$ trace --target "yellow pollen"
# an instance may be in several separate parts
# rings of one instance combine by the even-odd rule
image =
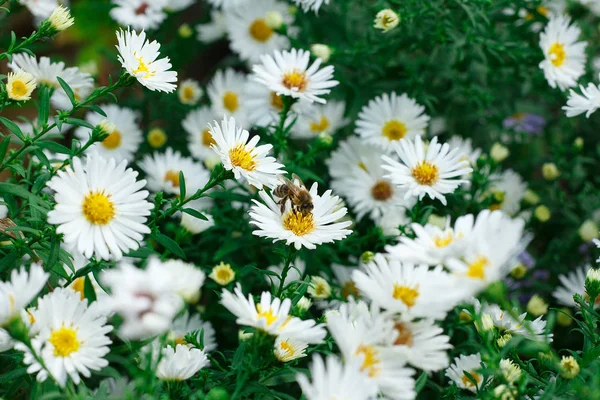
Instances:
[[[188,343],[184,340],[184,338],[182,337],[178,337],[175,339],[175,343],[178,344],[182,344],[184,345]]]
[[[300,92],[304,90],[308,83],[305,72],[299,72],[295,70],[284,74],[282,81],[283,86],[289,89],[294,90],[294,89]]]
[[[183,97],[184,99],[189,100],[193,99],[194,95],[194,90],[192,87],[188,86],[187,86],[183,88]]]
[[[464,374],[461,380],[465,386],[469,386],[474,387],[475,385],[469,377],[466,377],[468,376]],[[480,379],[480,375],[478,373],[470,371],[468,371],[471,376],[472,376],[478,383]]]
[[[216,273],[217,278],[222,281],[228,281],[231,279],[231,275],[232,275],[230,270],[222,268],[223,269],[219,269]]]
[[[81,300],[85,298],[84,294],[84,290],[85,278],[83,277],[78,277],[73,283],[71,287],[74,291],[79,292]]]
[[[34,324],[36,320],[31,310],[32,309],[27,309],[27,312],[29,316],[29,320],[30,324]]]
[[[371,191],[372,197],[376,200],[381,201],[385,201],[391,198],[393,194],[393,189],[389,182],[383,180],[375,182],[377,183],[372,187]]]
[[[553,65],[557,67],[561,66],[565,61],[566,57],[566,53],[564,47],[561,43],[556,42],[550,47],[549,52],[550,58]]]
[[[179,187],[180,185],[180,181],[179,177],[180,171],[174,170],[169,170],[165,173],[164,180],[166,182],[171,182],[174,188],[175,187]]]
[[[341,291],[343,297],[346,298],[351,295],[354,297],[358,298],[359,297],[358,293],[358,289],[354,282],[352,281],[348,281],[344,283],[344,284]]]
[[[438,167],[432,164],[427,161],[423,161],[413,168],[411,169],[411,173],[415,180],[421,185],[426,185],[430,186],[436,183],[439,177]]]
[[[279,110],[282,110],[283,108],[283,101],[280,95],[279,97],[275,92],[271,92],[270,94],[271,98],[271,106]]]
[[[233,113],[234,112],[239,108],[239,101],[238,96],[235,92],[227,91],[223,96],[223,106],[229,111]]]
[[[399,121],[395,120],[390,120],[383,126],[382,131],[382,135],[386,137],[391,141],[396,141],[403,138],[407,132],[407,128],[405,124]]]
[[[298,236],[303,236],[312,232],[315,230],[316,226],[312,213],[307,214],[303,214],[299,212],[292,211],[288,211],[283,219],[283,225],[284,229],[291,231]]]
[[[102,142],[102,144],[105,148],[110,149],[114,149],[118,148],[121,143],[121,133],[116,130],[114,130],[111,134],[106,137]]]
[[[162,147],[166,142],[167,140],[167,136],[165,132],[161,129],[159,128],[154,128],[148,133],[148,137],[147,138],[149,143],[151,147],[156,148]]]
[[[73,328],[63,327],[59,329],[54,331],[53,330],[50,336],[49,341],[54,347],[54,356],[61,357],[66,357],[72,353],[78,351],[81,343],[77,338],[77,333]]]
[[[416,300],[419,295],[418,288],[412,288],[408,286],[395,284],[393,286],[393,298],[400,300],[408,307],[412,307],[416,302]]]
[[[100,192],[90,192],[84,199],[82,206],[82,210],[84,215],[89,222],[95,225],[106,225],[115,217],[115,210],[114,203],[109,199],[110,195],[105,195],[103,191]]]
[[[393,345],[405,345],[410,347],[413,342],[412,333],[410,329],[403,323],[396,323],[393,328],[399,333]]]
[[[266,311],[262,311],[262,306],[259,304],[257,304],[256,307],[258,313],[257,318],[265,318],[266,320],[266,325],[269,326],[274,323],[277,319],[277,316],[273,314],[272,310],[270,308]]]
[[[233,148],[229,152],[229,157],[232,165],[243,169],[252,172],[257,168],[257,164],[255,160],[253,155],[247,150],[245,144],[240,144]]]
[[[549,13],[550,12],[548,8],[544,6],[538,6],[536,9],[536,10],[540,15],[548,17]]]
[[[280,344],[280,348],[281,350],[286,352],[288,356],[293,356],[295,353],[292,346],[286,341],[282,341]]]
[[[324,116],[323,115],[320,119],[319,123],[313,122],[312,122],[310,127],[311,131],[316,132],[322,132],[326,131],[330,124],[329,120]]]
[[[274,32],[266,23],[264,19],[257,19],[252,22],[249,28],[249,33],[256,41],[261,42],[266,42],[270,39]]]
[[[366,371],[370,377],[376,377],[381,370],[378,366],[381,361],[377,357],[377,353],[376,349],[372,346],[368,345],[363,345],[361,344],[356,351],[356,355],[364,355],[363,363],[361,367],[361,371]]]
[[[358,167],[362,169],[363,171],[368,172],[366,165],[365,165],[362,161],[358,163]]]
[[[137,69],[133,70],[133,74],[144,73],[146,74],[142,78],[147,78],[151,77],[155,75],[155,72],[151,72],[148,67],[151,63],[147,64],[149,65],[145,64],[142,57],[135,57],[135,58],[138,62],[139,63]]]
[[[8,297],[9,299],[9,310],[11,313],[14,312],[15,308],[15,300],[14,295],[13,293],[9,293]]]
[[[12,82],[12,89],[11,91],[13,95],[13,97],[22,97],[27,95],[28,90],[26,85],[23,81],[19,80],[16,80]]]
[[[436,247],[441,248],[445,247],[452,243],[454,239],[452,232],[447,232],[443,234],[438,236],[435,236],[433,240]]]
[[[489,260],[483,256],[479,256],[471,263],[469,265],[467,272],[467,276],[471,278],[484,279],[485,275],[485,269],[489,264]]]
[[[216,144],[216,141],[213,139],[212,134],[211,134],[209,129],[205,129],[202,133],[202,144],[206,147],[211,147],[211,145]]]

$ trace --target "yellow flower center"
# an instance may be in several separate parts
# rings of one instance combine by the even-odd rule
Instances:
[[[363,363],[361,367],[361,371],[366,372],[371,377],[376,377],[381,370],[378,366],[381,361],[377,357],[377,350],[373,346],[369,345],[363,345],[361,344],[356,351],[356,355],[364,355]]]
[[[231,271],[230,270],[225,268],[220,268],[216,273],[218,280],[223,281],[228,281],[231,279],[232,275]]]
[[[176,170],[169,170],[165,173],[164,180],[166,182],[171,182],[174,188],[175,187],[179,187],[180,185],[180,179],[179,177],[180,171]]]
[[[106,148],[111,150],[114,149],[118,148],[121,143],[121,133],[116,130],[114,130],[111,134],[106,137],[102,142],[102,145]]]
[[[413,342],[413,336],[411,330],[403,323],[396,323],[393,328],[399,333],[393,345],[405,345],[410,347]]]
[[[484,256],[478,256],[473,262],[469,264],[467,272],[467,276],[471,278],[480,279],[484,279],[485,275],[485,268],[489,265],[490,261]]]
[[[27,95],[28,91],[27,85],[22,81],[20,80],[16,80],[12,82],[12,86],[10,91],[12,96],[15,97],[23,97]]]
[[[283,225],[284,229],[291,231],[298,236],[303,236],[312,232],[315,230],[316,226],[312,213],[305,214],[298,212],[292,211],[288,211],[283,219]]]
[[[100,192],[90,192],[84,199],[82,206],[82,210],[84,215],[89,222],[96,225],[106,225],[115,217],[115,210],[114,203],[109,199],[110,195],[105,195],[103,191]]]
[[[303,91],[306,87],[308,83],[308,79],[306,76],[305,72],[299,72],[295,70],[284,74],[282,81],[283,86],[291,90],[295,89],[298,91]]]
[[[368,172],[366,165],[365,165],[362,161],[358,163],[358,167],[362,169],[363,171]]]
[[[354,282],[352,281],[348,281],[344,283],[344,284],[341,291],[343,297],[346,298],[351,295],[355,297],[359,297],[358,293],[358,289]]]
[[[265,318],[266,320],[266,325],[269,326],[274,323],[277,319],[277,316],[273,314],[273,313],[270,307],[267,311],[262,311],[262,306],[259,304],[257,304],[256,307],[258,313],[257,318]]]
[[[239,101],[238,96],[235,92],[227,91],[223,96],[223,106],[229,111],[233,113],[234,112],[238,109],[239,105]]]
[[[476,386],[469,377],[468,378],[466,374],[464,374],[461,379],[464,385],[467,386],[475,387]],[[478,373],[470,371],[468,371],[471,376],[472,376],[478,383],[480,379],[480,375]]]
[[[186,100],[190,101],[191,100],[194,98],[194,90],[192,87],[188,86],[187,86],[183,88],[183,90],[182,97]]]
[[[81,300],[85,299],[84,290],[85,278],[83,277],[78,277],[73,283],[71,287],[74,291],[79,292]]]
[[[435,236],[433,240],[436,247],[441,248],[445,247],[452,243],[454,239],[453,233],[449,231],[441,235]]]
[[[249,33],[256,41],[261,42],[266,42],[270,39],[274,32],[266,23],[264,19],[257,19],[252,22],[249,28]]]
[[[176,338],[175,339],[175,344],[180,344],[184,345],[188,343],[183,339],[185,338],[181,337],[178,337]]]
[[[283,108],[283,101],[281,97],[274,92],[272,92],[270,93],[271,99],[271,106],[279,110],[282,110]]]
[[[565,61],[566,57],[566,53],[564,47],[561,43],[555,42],[556,43],[552,44],[549,50],[550,58],[553,65],[557,67],[561,66]]]
[[[155,72],[151,72],[148,67],[151,63],[148,64],[148,65],[144,62],[142,57],[135,57],[134,55],[135,58],[138,62],[138,67],[132,72],[135,74],[141,73],[145,73],[144,77],[142,78],[147,78],[151,77],[155,75]]]
[[[216,144],[216,142],[212,136],[209,129],[205,129],[202,133],[202,144],[206,147],[211,147],[211,145]]]
[[[406,285],[402,285],[394,284],[393,287],[393,298],[400,300],[408,307],[412,307],[416,302],[416,300],[419,295],[418,288],[412,288]]]
[[[382,135],[386,137],[391,141],[396,141],[403,138],[407,132],[407,128],[405,124],[399,121],[395,120],[390,120],[383,126],[382,131]]]
[[[549,15],[550,11],[547,7],[543,6],[540,6],[536,7],[536,10],[540,15],[548,17],[547,16]]]
[[[421,185],[426,185],[430,186],[437,182],[439,176],[438,167],[432,164],[427,161],[423,161],[413,168],[411,169],[411,173],[415,180]]]
[[[243,169],[250,172],[254,171],[257,167],[257,163],[254,159],[254,157],[246,148],[245,144],[240,144],[233,148],[229,152],[229,157],[232,165]]]
[[[52,332],[50,336],[49,341],[54,347],[54,356],[61,357],[66,357],[72,353],[78,351],[81,343],[77,338],[77,333],[73,328],[63,327],[59,329]]]
[[[287,342],[289,341],[282,341],[280,344],[280,349],[285,352],[286,352],[288,357],[290,357],[294,355],[295,353],[292,346]]]
[[[156,148],[162,147],[166,142],[167,140],[167,136],[163,130],[158,128],[155,128],[150,131],[147,138],[149,143],[151,147]]]
[[[372,197],[376,200],[381,201],[385,201],[391,198],[393,194],[393,189],[389,182],[383,180],[375,182],[377,183],[372,187],[371,191]]]
[[[330,124],[329,120],[324,116],[323,115],[320,119],[319,123],[313,122],[311,123],[310,127],[311,131],[316,132],[322,132],[326,131]]]

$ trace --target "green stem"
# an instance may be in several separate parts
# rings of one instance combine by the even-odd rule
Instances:
[[[291,263],[296,251],[296,250],[293,246],[289,246],[288,253],[284,261],[284,265],[280,279],[280,282],[277,294],[278,298],[282,294],[284,287],[284,283],[286,279],[288,273],[291,266]]]
[[[293,105],[296,101],[296,99],[291,97],[283,96],[282,99],[283,104],[283,108],[280,114],[280,120],[273,137],[275,142],[274,152],[276,159],[281,152],[287,149],[287,133],[291,127],[291,126],[286,129],[285,124],[286,121]]]

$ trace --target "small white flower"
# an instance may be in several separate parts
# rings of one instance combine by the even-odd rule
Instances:
[[[272,187],[279,184],[279,175],[286,172],[282,170],[283,165],[277,162],[275,158],[267,155],[272,148],[271,144],[257,146],[260,136],[253,136],[251,139],[248,131],[236,125],[236,121],[233,117],[229,118],[225,117],[219,125],[215,120],[214,125],[210,125],[210,132],[215,143],[211,146],[221,158],[223,165],[226,170],[232,170],[236,179],[244,178],[250,184],[260,189],[264,186]]]
[[[280,336],[276,338],[274,346],[274,352],[275,356],[279,361],[284,362],[289,362],[296,359],[306,357],[306,349],[308,346],[308,344],[297,339],[291,338],[287,338],[283,336]]]
[[[459,149],[451,149],[448,144],[439,144],[436,137],[431,140],[426,152],[420,136],[416,136],[414,140],[401,139],[399,143],[394,144],[394,148],[401,161],[401,163],[388,156],[383,156],[384,164],[382,168],[390,172],[386,176],[393,183],[406,190],[405,197],[415,196],[421,199],[426,195],[433,199],[439,199],[443,205],[447,204],[444,194],[452,193],[460,184],[468,181],[461,179],[455,179],[472,171]]]
[[[199,298],[200,294],[200,290],[205,280],[206,276],[204,272],[193,264],[187,263],[180,260],[169,260],[162,262],[157,258],[153,257],[150,260],[148,269],[154,264],[156,264],[167,271],[170,276],[170,283],[174,291],[183,298],[186,302],[195,303]]]
[[[209,277],[220,285],[224,286],[232,282],[235,278],[235,271],[232,269],[230,264],[226,264],[222,262],[215,266],[214,266]]]
[[[249,213],[252,219],[250,223],[255,225],[260,229],[253,231],[255,235],[274,239],[274,241],[285,240],[287,245],[293,244],[297,250],[303,247],[310,249],[315,249],[317,245],[343,239],[352,232],[346,229],[352,221],[339,221],[347,212],[346,208],[338,208],[339,198],[332,195],[330,189],[321,195],[317,194],[318,184],[314,183],[309,191],[314,208],[311,212],[304,214],[292,209],[288,200],[282,213],[280,205],[276,203],[274,199],[264,191],[260,191],[259,195],[265,204],[253,200],[254,204],[251,208]]]
[[[558,278],[561,284],[554,291],[552,295],[561,305],[572,307],[577,306],[573,298],[574,294],[578,294],[585,297],[585,292],[586,270],[590,271],[591,267],[589,265],[584,267],[580,267],[572,271],[565,275],[563,274],[558,275]]]
[[[60,5],[56,7],[48,18],[51,26],[55,31],[60,32],[66,30],[74,24],[74,19],[71,15],[69,9]]]
[[[190,348],[181,344],[177,344],[175,351],[169,344],[162,352],[162,357],[157,367],[156,375],[159,379],[167,381],[183,381],[188,379],[195,375],[198,371],[206,366],[210,363],[204,351],[194,348]]]
[[[203,92],[199,84],[196,80],[191,79],[187,79],[182,81],[178,89],[178,98],[182,104],[190,105],[194,105],[198,103],[203,94]]]
[[[211,103],[211,108],[214,114],[220,118],[224,115],[230,117],[234,117],[239,124],[245,125],[247,121],[247,116],[245,87],[247,83],[246,75],[229,68],[229,69],[217,71],[207,87],[207,93]]]
[[[109,351],[109,346],[112,342],[107,335],[114,327],[106,324],[107,317],[98,313],[96,302],[89,306],[87,300],[81,300],[79,294],[69,289],[56,288],[53,292],[39,299],[34,313],[35,317],[33,331],[38,332],[31,340],[31,344],[34,350],[44,363],[45,369],[23,343],[16,344],[15,348],[24,352],[24,363],[28,365],[27,372],[31,374],[37,373],[37,381],[45,381],[50,374],[60,386],[65,386],[68,376],[76,385],[80,383],[80,374],[87,378],[91,376],[90,370],[98,371],[108,365],[108,361],[103,358]]]
[[[474,393],[484,385],[484,379],[483,374],[479,372],[482,368],[481,354],[477,353],[472,355],[460,355],[459,357],[455,358],[453,363],[446,371],[445,375],[453,381],[459,388],[468,390]],[[466,376],[465,372],[469,373],[470,377]],[[471,377],[475,380],[474,382]]]
[[[577,42],[580,35],[581,31],[576,25],[570,25],[571,21],[569,17],[562,15],[552,15],[544,30],[540,35],[540,46],[544,54],[544,60],[540,62],[539,66],[543,71],[547,81],[552,88],[559,87],[562,91],[577,84],[577,80],[584,74],[586,57],[585,50],[588,42]]]
[[[345,102],[341,101],[331,101],[324,105],[319,104],[307,107],[299,113],[299,118],[292,131],[291,137],[301,139],[311,139],[317,137],[323,133],[333,134],[343,127],[348,124],[349,120],[344,118],[345,106]]]
[[[338,81],[333,80],[334,66],[327,66],[320,69],[321,59],[316,59],[309,68],[309,62],[310,52],[303,50],[291,49],[293,50],[280,52],[276,50],[272,55],[261,55],[261,64],[252,66],[256,81],[263,84],[278,95],[284,95],[307,100],[311,102],[326,103],[326,100],[318,96],[330,93],[330,88],[339,85]]]
[[[17,101],[26,101],[31,99],[32,92],[36,89],[37,81],[35,77],[29,73],[22,70],[18,70],[15,72],[8,73],[5,89],[9,99]]]
[[[211,146],[215,143],[210,132],[209,125],[210,122],[214,121],[215,115],[210,108],[206,106],[203,106],[190,112],[189,112],[182,122],[182,127],[188,134],[188,148],[193,157],[199,160],[204,161],[213,158],[218,158]]]
[[[185,336],[190,333],[198,330],[198,334],[196,340],[200,341],[200,336],[203,331],[203,337],[204,351],[209,352],[214,350],[217,348],[216,333],[211,323],[207,321],[202,320],[198,314],[191,314],[186,310],[183,315],[180,316],[174,320],[172,326],[169,330],[167,335],[168,339],[176,344],[185,344]]]
[[[588,83],[587,88],[580,84],[581,95],[577,93],[572,89],[570,89],[566,106],[561,108],[566,111],[566,117],[575,117],[585,112],[586,119],[600,107],[600,87],[592,83]]]
[[[139,83],[153,91],[161,91],[169,93],[176,90],[177,72],[169,70],[172,66],[168,57],[158,59],[159,55],[160,44],[156,41],[150,42],[146,40],[146,33],[143,31],[140,33],[128,29],[126,32],[121,30],[117,32],[119,59],[123,67],[129,74],[137,79]]]
[[[167,5],[165,6],[165,10],[172,12],[177,12],[182,11],[187,8],[194,4],[195,0],[167,0]]]
[[[93,144],[88,151],[95,151],[101,156],[105,158],[113,158],[118,162],[125,160],[129,162],[133,161],[139,146],[143,140],[143,134],[138,123],[139,117],[136,112],[131,109],[117,106],[112,104],[107,104],[98,106],[106,113],[106,118],[94,112],[88,112],[85,119],[92,125],[97,125],[104,121],[114,124],[115,128],[102,142]],[[92,133],[90,129],[83,127],[78,127],[75,131],[76,137],[84,143],[88,141]]]
[[[328,299],[331,295],[331,287],[327,281],[323,278],[319,276],[312,276],[310,282],[307,292],[310,296],[316,299]]]
[[[186,208],[192,209],[201,212],[206,218],[206,220],[193,216],[185,212],[181,212],[181,219],[180,224],[187,231],[193,235],[199,234],[211,228],[215,225],[214,218],[206,212],[212,205],[212,199],[206,197],[191,201],[186,204]]]
[[[168,0],[111,0],[116,7],[112,8],[109,13],[112,19],[124,27],[130,27],[134,29],[158,29],[168,15],[163,11],[164,7],[168,4]]]
[[[391,144],[399,141],[404,138],[409,139],[413,139],[417,136],[421,136],[425,134],[430,117],[425,113],[425,107],[420,105],[413,99],[409,98],[406,94],[398,95],[394,92],[390,94],[384,94],[372,100],[365,106],[360,111],[356,125],[355,133],[360,136],[365,143],[375,145],[388,152],[392,150]]]
[[[204,43],[210,43],[215,41],[225,36],[227,32],[227,24],[224,13],[217,10],[211,10],[210,14],[211,16],[211,21],[204,24],[200,24],[196,26],[197,36],[197,40]]]
[[[89,258],[93,255],[103,259],[120,259],[124,252],[138,249],[144,233],[150,233],[150,229],[144,224],[153,206],[147,199],[149,192],[141,189],[147,184],[145,180],[136,181],[138,173],[126,168],[126,160],[117,165],[114,159],[107,160],[94,153],[85,160],[85,167],[79,158],[74,158],[71,166],[57,172],[56,176],[47,183],[48,187],[56,192],[54,196],[57,204],[48,214],[48,223],[58,225],[57,232],[64,234],[64,241],[67,245],[76,246],[78,251]]]
[[[25,268],[17,269],[12,269],[10,277],[10,281],[0,282],[0,327],[9,323],[11,319],[19,316],[21,312],[33,299],[43,287],[49,276],[44,270],[41,264],[32,264],[28,273]]]
[[[499,209],[512,216],[516,215],[520,210],[520,204],[524,197],[527,189],[527,185],[519,174],[511,169],[507,169],[500,173],[489,175],[490,183],[489,190],[494,199],[493,209]]]
[[[401,356],[406,357],[408,363],[417,368],[426,371],[438,371],[448,367],[449,361],[447,351],[453,346],[449,343],[450,338],[443,334],[443,329],[436,324],[434,320],[430,319],[423,319],[416,322],[398,321],[393,325],[397,335],[393,345],[394,351],[400,351]]]
[[[376,147],[364,144],[358,137],[351,136],[339,143],[339,147],[331,153],[331,158],[325,161],[328,167],[329,174],[333,179],[331,185],[332,189],[337,193],[343,196],[347,196],[349,192],[343,180],[348,177],[348,171],[351,171],[358,167],[366,171],[367,167],[364,162],[365,159],[370,159],[375,151],[377,151]]]
[[[139,164],[139,167],[146,173],[148,180],[148,188],[154,192],[165,191],[166,193],[178,195],[180,192],[180,173],[183,173],[186,187],[186,193],[188,196],[193,194],[199,189],[203,188],[208,181],[210,174],[201,164],[188,157],[183,157],[179,151],[174,151],[170,147],[163,153],[146,154]]]

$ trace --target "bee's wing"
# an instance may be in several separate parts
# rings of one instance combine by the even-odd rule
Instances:
[[[306,188],[306,186],[303,182],[300,177],[298,177],[294,172],[292,175],[292,180],[295,184],[296,179],[298,181],[299,185],[300,186]]]
[[[283,176],[280,176],[279,178],[281,182],[280,184],[283,185],[293,185],[293,182],[291,181],[287,178]]]

